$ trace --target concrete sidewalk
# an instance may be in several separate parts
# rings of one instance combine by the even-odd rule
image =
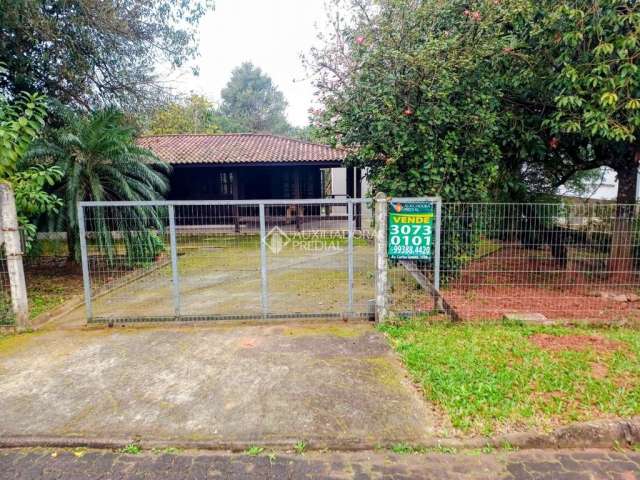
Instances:
[[[428,406],[407,379],[383,336],[367,323],[323,323],[244,326],[238,324],[207,327],[172,327],[50,331],[0,339],[0,437],[119,438],[136,438],[179,443],[209,442],[220,445],[257,443],[289,446],[301,439],[334,448],[362,445],[388,445],[397,442],[420,443],[436,435],[452,434],[442,419]]]
[[[154,454],[128,455],[99,451],[90,451],[79,457],[68,451],[38,450],[0,450],[0,479],[56,480],[115,479],[128,480],[147,479],[160,480],[192,479],[249,480],[318,479],[329,480],[349,479],[366,480],[370,479],[493,480],[590,480],[603,479],[636,480],[640,478],[640,453],[597,451],[532,451],[511,453],[443,455],[436,454],[395,455],[384,452],[281,454],[254,456],[217,453],[188,452],[183,454]]]

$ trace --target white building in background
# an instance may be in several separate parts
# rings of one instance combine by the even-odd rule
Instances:
[[[576,192],[563,186],[558,189],[558,194],[563,196],[576,197],[586,199],[608,201],[615,201],[617,197],[618,189],[617,175],[615,171],[607,167],[601,167],[601,175],[598,181],[596,181],[589,187],[587,192]],[[640,173],[639,171],[638,185],[636,189],[636,200],[640,199]]]

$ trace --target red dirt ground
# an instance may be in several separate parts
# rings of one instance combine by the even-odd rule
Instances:
[[[568,252],[570,260],[564,269],[557,264],[547,249],[530,250],[518,245],[506,245],[494,253],[473,262],[445,287],[443,294],[446,301],[465,319],[499,319],[509,313],[540,313],[551,319],[603,321],[640,321],[640,302],[622,302],[594,295],[594,292],[637,293],[640,281],[637,276],[624,282],[615,281],[606,273],[606,263],[601,254],[572,249]]]
[[[480,288],[472,290],[448,290],[444,292],[444,297],[463,319],[501,319],[505,314],[514,313],[540,313],[551,319],[616,321],[629,320],[640,320],[640,302],[619,302],[609,299],[577,294],[573,292],[554,291],[541,288],[509,287],[499,289],[493,288]]]
[[[580,351],[592,349],[601,354],[610,353],[622,349],[625,345],[621,342],[604,338],[594,335],[559,335],[535,334],[528,338],[533,344],[542,349],[555,352],[556,351],[575,350]]]

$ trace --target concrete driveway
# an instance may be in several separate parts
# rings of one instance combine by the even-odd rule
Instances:
[[[175,445],[203,442],[222,445],[289,444],[304,440],[318,446],[387,445],[399,442],[421,442],[442,432],[441,420],[406,379],[406,374],[380,333],[366,323],[324,323],[320,324],[243,325],[50,331],[0,339],[0,437],[135,438],[164,441]]]

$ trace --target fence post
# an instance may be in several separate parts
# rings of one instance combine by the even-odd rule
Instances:
[[[0,221],[5,249],[7,268],[9,278],[12,306],[16,321],[16,325],[19,330],[23,330],[31,328],[29,318],[27,292],[22,259],[22,252],[20,235],[18,227],[17,214],[14,195],[11,186],[6,183],[0,183],[0,205],[1,217]]]
[[[260,228],[260,246],[261,268],[261,303],[263,314],[263,318],[267,318],[268,312],[268,290],[267,267],[266,236],[266,229],[265,206],[264,202],[259,204]]]
[[[177,254],[176,229],[175,218],[175,208],[172,204],[168,206],[170,242],[170,250],[172,270],[173,293],[175,314],[176,318],[179,318],[181,313],[180,284]]]
[[[385,322],[388,315],[387,297],[388,275],[387,248],[387,223],[388,203],[385,193],[379,192],[375,198],[375,211],[376,233],[375,241],[376,261],[376,321],[380,323]]]
[[[348,284],[348,317],[351,317],[353,313],[354,287],[354,256],[353,247],[354,225],[354,203],[349,200],[347,204],[348,218],[348,241],[347,250]]]
[[[77,212],[79,232],[79,239],[81,251],[81,263],[83,275],[83,283],[85,306],[87,321],[89,324],[93,317],[92,298],[89,267],[88,252],[86,238],[86,229],[85,222],[84,207],[79,203],[77,207]]]
[[[434,250],[434,259],[433,263],[434,273],[434,287],[435,293],[434,297],[435,301],[435,309],[440,312],[444,312],[444,307],[440,290],[441,247],[442,221],[442,199],[438,198],[435,205],[435,221],[436,225],[435,229]]]

